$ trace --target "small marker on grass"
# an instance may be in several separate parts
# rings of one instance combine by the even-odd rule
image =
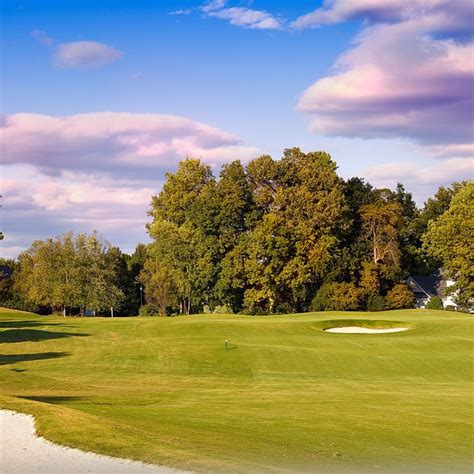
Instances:
[[[225,349],[227,352],[228,348],[228,341],[226,338],[225,343]]]

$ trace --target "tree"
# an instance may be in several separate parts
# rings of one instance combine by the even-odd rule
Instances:
[[[218,210],[216,202],[216,182],[209,167],[201,163],[200,160],[188,158],[180,163],[176,173],[167,173],[165,185],[159,195],[152,198],[152,207],[150,214],[154,220],[146,226],[153,241],[149,248],[150,257],[159,260],[167,268],[172,270],[175,290],[180,312],[189,314],[193,306],[197,308],[208,301],[217,279],[219,254],[218,253],[218,232],[216,222]]]
[[[67,307],[79,307],[82,315],[86,307],[98,310],[114,307],[123,295],[115,283],[114,269],[106,255],[110,245],[101,241],[95,232],[91,235],[79,234],[75,237],[70,232],[55,240],[35,241],[30,248],[19,256],[19,268],[15,275],[15,288],[26,300],[39,305],[49,306],[54,310],[62,309],[65,316]]]
[[[469,307],[474,299],[474,241],[472,237],[474,233],[474,183],[470,182],[465,184],[452,198],[449,208],[438,218],[429,222],[427,231],[423,237],[425,248],[428,254],[441,261],[447,276],[453,280],[454,284],[450,289],[459,305]]]
[[[362,206],[361,210],[362,226],[362,235],[370,244],[370,252],[371,266],[365,266],[363,270],[366,274],[361,275],[361,287],[367,289],[367,281],[363,282],[370,274],[370,278],[376,277],[378,281],[375,285],[380,291],[384,292],[386,288],[391,286],[394,280],[400,278],[400,261],[399,238],[399,231],[401,224],[401,208],[400,204],[391,200],[390,191],[384,190],[378,190],[379,197],[374,203]]]
[[[348,311],[360,309],[362,297],[361,291],[353,283],[343,282],[341,283],[334,282],[324,284],[317,292],[311,303],[311,310],[316,311]]]
[[[392,310],[399,309],[414,308],[416,298],[411,288],[404,284],[397,284],[388,292],[385,298],[384,302],[386,309],[390,309]]]
[[[293,309],[303,308],[314,289],[325,277],[336,253],[341,232],[348,224],[344,218],[345,208],[342,183],[336,173],[336,166],[329,154],[322,152],[303,153],[298,147],[285,150],[282,160],[276,162],[266,155],[249,163],[247,170],[252,186],[255,201],[261,217],[248,237],[248,253],[245,266],[249,287],[245,292],[246,305],[262,306],[270,311],[277,305],[284,305]]]
[[[157,306],[160,316],[165,316],[167,313],[167,308],[174,303],[176,294],[175,285],[175,280],[173,277],[173,269],[168,267],[156,259],[150,258],[145,261],[144,267],[139,276],[139,281],[144,284],[146,298],[147,302]]]
[[[372,259],[375,264],[383,263],[398,266],[400,257],[397,238],[401,214],[401,209],[399,204],[395,202],[387,202],[380,200],[377,202],[363,206],[361,210],[361,214],[365,236],[371,241],[372,255]]]

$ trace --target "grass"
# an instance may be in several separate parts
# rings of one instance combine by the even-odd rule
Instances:
[[[473,316],[448,312],[415,310],[374,313],[319,313],[265,317],[206,315],[170,318],[67,318],[38,316],[4,309],[0,311],[0,406],[36,415],[38,432],[54,442],[106,454],[200,471],[241,472],[255,471],[362,472],[461,472],[473,470]],[[408,326],[409,332],[378,335],[325,333],[322,329],[346,324],[373,327]],[[224,339],[229,339],[229,350],[224,350]]]

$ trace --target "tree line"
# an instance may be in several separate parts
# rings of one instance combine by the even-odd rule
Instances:
[[[136,314],[139,306],[139,287],[144,288],[146,304],[142,309],[145,314],[187,314],[201,312],[242,312],[250,314],[285,313],[313,310],[375,310],[413,307],[414,294],[404,282],[409,274],[428,274],[442,266],[455,283],[453,288],[461,305],[468,306],[474,297],[472,232],[474,225],[473,182],[453,183],[449,188],[441,187],[419,210],[409,192],[399,183],[395,190],[376,189],[361,178],[341,179],[330,155],[323,152],[303,153],[299,148],[290,148],[277,161],[264,154],[245,165],[238,161],[223,165],[218,177],[198,159],[188,158],[180,162],[177,171],[167,174],[161,192],[152,198],[147,229],[152,241],[146,246],[138,246],[133,256],[127,256],[118,249],[100,241],[97,235],[67,235],[53,241],[36,242],[18,258],[12,287],[22,300],[56,308],[92,308],[102,311],[115,306],[118,314]]]

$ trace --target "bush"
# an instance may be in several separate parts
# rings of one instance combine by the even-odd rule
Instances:
[[[206,314],[212,314],[212,310],[210,309],[209,304],[208,306],[207,304],[203,306],[203,313]]]
[[[436,310],[443,310],[444,308],[443,302],[442,301],[440,297],[436,296],[432,296],[429,300],[426,306],[427,309]]]
[[[341,283],[334,282],[325,284],[319,289],[312,301],[310,307],[311,311],[348,311],[360,309],[361,291],[354,284],[345,282]]]
[[[27,302],[21,299],[13,297],[13,298],[1,301],[0,302],[0,306],[7,308],[30,312],[44,315],[51,314],[51,308],[47,307],[40,306],[34,303]]]
[[[230,306],[226,305],[217,305],[214,310],[213,313],[216,314],[233,314],[233,310]]]
[[[390,310],[413,308],[415,304],[416,299],[414,294],[411,288],[404,284],[397,284],[389,291],[385,299],[385,303],[384,304],[386,309],[392,309]]]
[[[367,311],[382,311],[384,308],[384,299],[382,296],[378,295],[371,295],[368,297],[367,304]]]
[[[140,308],[139,315],[142,316],[159,316],[159,310],[157,306],[153,304],[145,304]]]
[[[264,316],[269,314],[269,312],[263,309],[263,308],[259,306],[255,306],[251,308],[244,308],[239,314],[245,315],[258,316]]]

